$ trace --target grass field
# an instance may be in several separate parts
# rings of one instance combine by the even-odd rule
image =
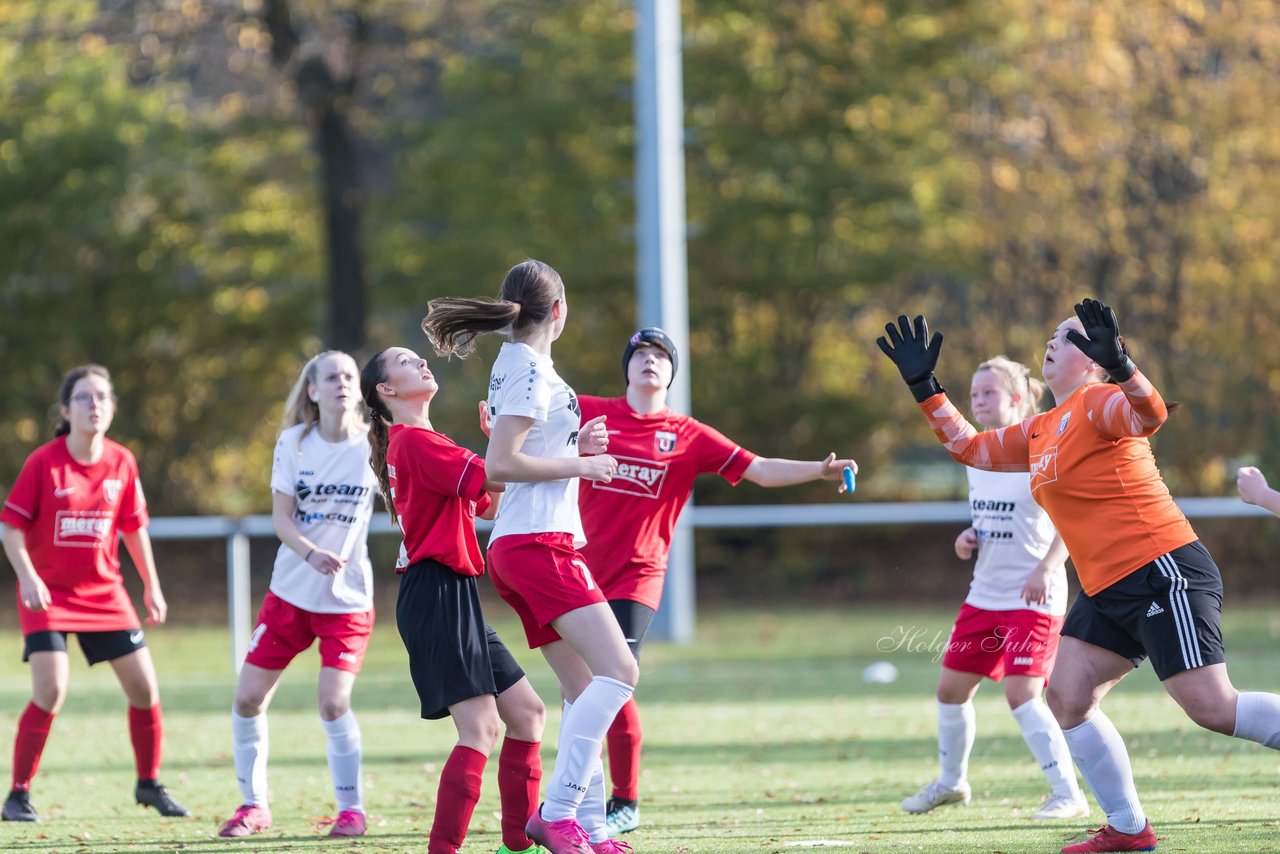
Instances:
[[[1103,822],[1097,810],[1085,821],[1042,823],[1028,818],[1046,790],[996,687],[987,685],[977,695],[979,736],[970,767],[974,804],[921,816],[905,815],[897,802],[932,777],[936,767],[932,693],[937,673],[936,655],[951,621],[952,611],[867,610],[703,613],[696,646],[646,649],[639,697],[647,733],[641,829],[627,837],[639,852],[782,852],[823,845],[856,852],[1055,852],[1070,837]],[[90,670],[74,654],[70,697],[55,724],[32,797],[45,822],[39,825],[0,825],[0,850],[18,852],[319,851],[339,846],[373,852],[425,851],[439,769],[454,740],[450,723],[420,721],[393,621],[383,619],[357,687],[355,705],[364,732],[368,837],[351,841],[325,840],[315,826],[333,810],[321,730],[314,708],[315,654],[288,671],[270,713],[274,829],[244,842],[217,839],[216,828],[239,802],[230,759],[228,716],[234,682],[225,630],[168,627],[148,633],[160,673],[167,719],[164,783],[196,814],[187,820],[165,820],[132,804],[132,767],[122,695],[105,666]],[[1267,852],[1280,850],[1280,753],[1198,730],[1186,720],[1144,667],[1114,693],[1106,707],[1128,743],[1144,805],[1161,836],[1161,851]],[[1225,626],[1232,675],[1243,689],[1280,690],[1280,609],[1236,609]],[[18,633],[12,632],[9,655],[0,658],[0,752],[7,757],[16,720],[29,695],[28,676],[17,658]],[[500,845],[494,759],[468,840],[468,852],[493,852]],[[861,670],[874,660],[891,660],[901,672],[893,685],[865,685]],[[544,699],[554,698],[554,684],[539,656],[517,650]],[[496,627],[512,642],[520,635],[505,618]],[[547,740],[552,745],[559,714],[552,709]]]

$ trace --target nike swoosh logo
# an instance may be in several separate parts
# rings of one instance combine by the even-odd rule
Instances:
[[[57,498],[65,497],[75,492],[75,487],[68,487],[66,488],[55,488],[54,493]]]
[[[142,641],[143,636],[143,632],[140,630],[136,630],[130,634],[130,642],[136,644]]]
[[[1042,434],[1034,432],[1030,434],[1030,438],[1034,439],[1039,437]]]

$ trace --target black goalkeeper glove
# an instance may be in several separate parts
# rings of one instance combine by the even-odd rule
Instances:
[[[887,339],[883,335],[875,341],[882,351],[894,362],[917,402],[922,402],[944,390],[936,380],[933,373],[938,361],[943,335],[936,331],[926,345],[929,334],[926,319],[921,314],[914,319],[914,328],[905,315],[899,315],[897,327],[891,323],[886,325]]]
[[[1101,367],[1119,384],[1131,379],[1137,368],[1121,346],[1117,317],[1111,307],[1097,300],[1087,298],[1075,306],[1075,311],[1084,328],[1084,335],[1072,329],[1066,332],[1067,340],[1081,350],[1094,362]]]

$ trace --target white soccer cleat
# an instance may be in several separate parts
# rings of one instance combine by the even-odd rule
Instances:
[[[1037,808],[1032,817],[1041,820],[1082,818],[1089,814],[1090,808],[1087,799],[1082,792],[1076,795],[1066,795],[1052,794]]]
[[[969,784],[963,781],[955,788],[944,786],[939,780],[934,780],[922,788],[918,793],[903,800],[900,806],[907,812],[918,814],[925,813],[937,807],[952,804],[967,805],[971,798],[971,788]]]

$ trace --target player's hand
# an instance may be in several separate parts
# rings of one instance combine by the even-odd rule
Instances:
[[[1117,382],[1124,382],[1133,376],[1136,367],[1122,348],[1116,315],[1111,307],[1097,300],[1087,298],[1075,306],[1075,311],[1084,328],[1084,335],[1072,329],[1066,332],[1067,340],[1081,350],[1094,362],[1105,370]]]
[[[163,624],[167,618],[167,602],[157,583],[144,591],[144,603],[148,615],[145,621],[151,625]]]
[[[1237,485],[1240,496],[1247,503],[1259,506],[1269,490],[1269,486],[1265,475],[1256,467],[1248,466],[1239,468],[1237,472]]]
[[[19,594],[24,607],[34,612],[44,612],[51,603],[51,596],[47,587],[41,578],[37,575],[28,582],[20,581],[19,586]]]
[[[479,413],[479,426],[482,433],[488,438],[491,434],[492,418],[486,400],[481,400],[478,405]]]
[[[979,547],[979,539],[974,528],[970,527],[961,532],[958,536],[955,542],[954,547],[957,557],[963,560],[970,560]]]
[[[858,474],[858,466],[855,460],[849,459],[836,459],[835,453],[831,452],[822,462],[820,479],[827,481],[839,481],[838,493],[844,493],[846,489],[843,479],[843,469],[847,467],[851,468],[854,474]]]
[[[591,455],[604,454],[607,450],[609,441],[607,429],[605,425],[606,415],[600,415],[587,421],[580,426],[578,437],[578,449],[580,454]]]
[[[591,456],[578,457],[583,468],[580,477],[599,483],[609,483],[617,471],[618,463],[613,457],[606,454],[599,454]]]
[[[346,563],[345,559],[333,552],[315,547],[305,558],[307,564],[321,574],[332,575],[340,571]]]
[[[1019,595],[1027,605],[1047,604],[1049,584],[1052,573],[1052,567],[1039,563],[1029,574]]]
[[[885,325],[887,336],[880,336],[875,343],[894,363],[919,403],[942,390],[933,377],[940,353],[943,337],[940,332],[934,332],[930,339],[927,323],[923,315],[917,315],[913,323],[904,315],[900,315],[896,326],[892,323]]]

